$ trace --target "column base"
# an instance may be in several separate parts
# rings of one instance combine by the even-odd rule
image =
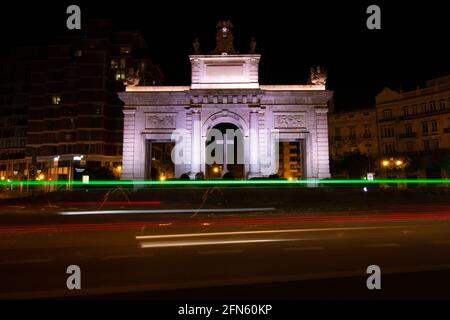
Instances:
[[[251,172],[247,174],[247,179],[257,178],[261,178],[264,176],[259,172]]]

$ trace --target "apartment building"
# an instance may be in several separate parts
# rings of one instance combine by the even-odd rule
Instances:
[[[396,91],[386,88],[376,97],[376,108],[378,124],[380,156],[386,158],[399,157],[407,161],[409,168],[405,168],[407,177],[414,178],[449,178],[450,164],[450,76],[446,76],[427,81],[424,87],[415,90],[403,92]]]

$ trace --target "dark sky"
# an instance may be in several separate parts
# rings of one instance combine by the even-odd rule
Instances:
[[[150,47],[153,59],[162,68],[168,85],[188,85],[190,80],[190,67],[188,58],[194,37],[199,36],[203,51],[208,51],[214,48],[215,26],[219,19],[230,19],[234,25],[235,48],[243,53],[247,52],[250,37],[254,36],[258,44],[257,50],[262,56],[260,64],[260,82],[264,84],[299,84],[306,82],[310,65],[321,64],[329,70],[328,88],[335,92],[336,108],[340,110],[367,107],[373,104],[375,95],[385,86],[397,89],[414,88],[425,80],[450,73],[449,53],[450,25],[449,14],[443,1],[300,1],[182,1],[180,5],[174,1],[155,0],[137,1],[42,1],[2,2],[0,25],[2,46],[6,49],[19,44],[44,43],[59,33],[65,32],[66,9],[69,4],[80,4],[83,19],[92,18],[112,18],[116,30],[141,30]],[[366,7],[371,4],[379,4],[382,12],[382,30],[371,31],[366,28]]]

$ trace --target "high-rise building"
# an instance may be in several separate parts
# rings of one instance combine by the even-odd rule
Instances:
[[[27,167],[25,159],[29,97],[30,90],[31,68],[32,59],[39,57],[41,53],[40,48],[32,47],[23,47],[15,49],[9,54],[4,57],[0,58],[0,166],[0,176],[2,180],[22,180]]]
[[[111,20],[91,20],[79,31],[70,31],[46,47],[46,53],[43,58],[34,60],[31,69],[31,91],[29,100],[28,127],[26,150],[26,158],[28,165],[24,173],[26,178],[34,178],[28,168],[33,167],[34,172],[38,172],[41,178],[50,180],[81,179],[82,173],[101,174],[99,168],[107,168],[119,175],[121,166],[123,123],[122,103],[117,95],[117,91],[123,91],[126,84],[160,85],[162,81],[161,71],[149,60],[146,44],[140,32],[113,32]]]

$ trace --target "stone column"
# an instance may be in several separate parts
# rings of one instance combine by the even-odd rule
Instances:
[[[192,138],[191,145],[191,166],[190,175],[191,179],[195,178],[195,175],[201,171],[201,118],[201,114],[199,110],[192,110],[192,129],[191,140]]]
[[[258,110],[250,110],[249,131],[249,141],[250,155],[249,178],[260,176],[259,150],[259,115]]]
[[[133,176],[134,166],[134,153],[135,131],[135,109],[123,109],[124,117],[123,140],[122,165],[121,180],[131,180],[135,177]]]
[[[328,108],[324,107],[318,107],[315,109],[316,117],[316,137],[317,153],[317,157],[318,179],[330,178],[329,159],[329,153],[328,130],[328,122],[327,118]]]

